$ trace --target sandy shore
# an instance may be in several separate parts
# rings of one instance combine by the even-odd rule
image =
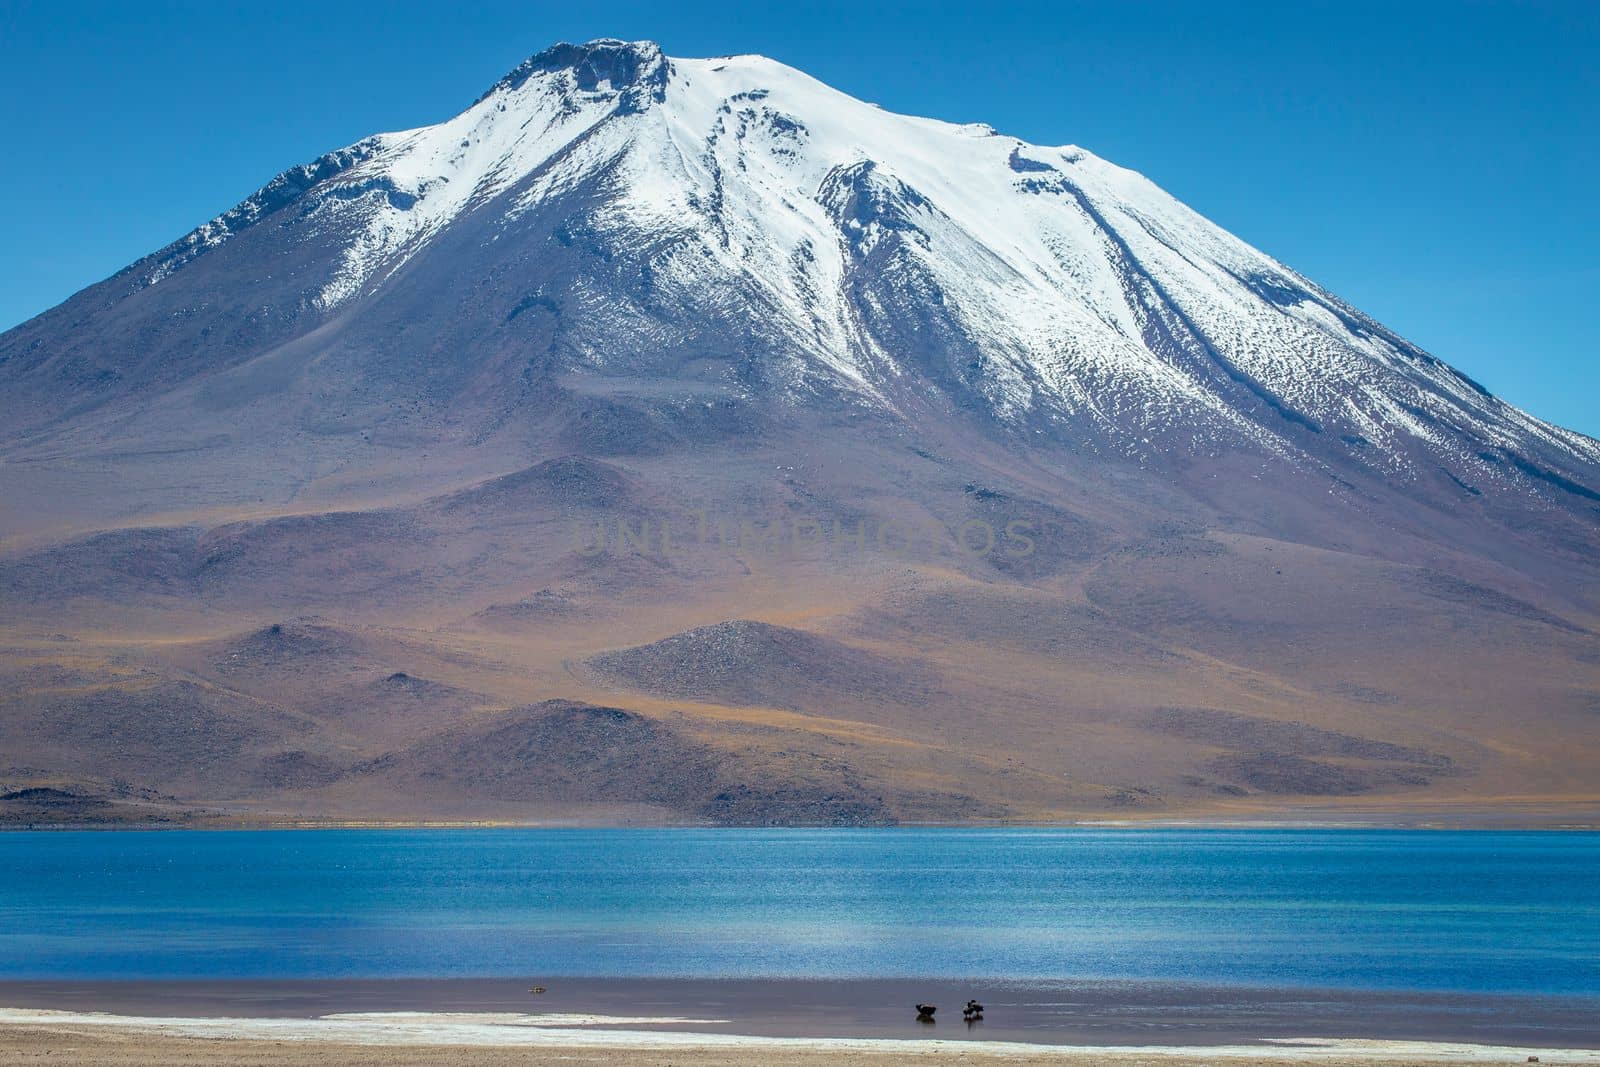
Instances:
[[[619,1067],[817,1067],[896,1067],[927,1063],[1069,1067],[1137,1067],[1226,1067],[1249,1064],[1255,1067],[1301,1067],[1306,1061],[1259,1054],[1236,1056],[1211,1053],[1149,1057],[1127,1050],[1105,1053],[1097,1051],[1008,1052],[948,1046],[912,1051],[877,1052],[851,1049],[681,1048],[677,1049],[560,1047],[528,1049],[446,1046],[380,1047],[318,1042],[214,1041],[156,1036],[9,1028],[0,1031],[0,1067],[69,1063],[86,1067],[167,1067],[171,1065],[225,1065],[229,1067],[529,1067],[581,1067],[604,1064]],[[1426,1059],[1398,1054],[1346,1053],[1317,1061],[1330,1067],[1375,1067],[1408,1064],[1468,1062],[1457,1058]],[[1523,1057],[1471,1061],[1488,1064],[1524,1065]],[[1590,1062],[1545,1056],[1540,1064]]]
[[[1300,1039],[1214,1047],[1086,1047],[940,1041],[754,1037],[741,1035],[628,1030],[627,1025],[660,1020],[597,1016],[535,1016],[504,1013],[361,1013],[312,1019],[254,1018],[175,1019],[11,1008],[0,1012],[0,1066],[73,1063],[98,1067],[141,1067],[170,1064],[219,1064],[234,1067],[298,1067],[302,1065],[388,1065],[619,1064],[627,1067],[836,1064],[881,1067],[926,1062],[1014,1065],[1151,1065],[1157,1067],[1239,1064],[1336,1067],[1340,1065],[1525,1064],[1535,1055],[1541,1064],[1600,1065],[1600,1050],[1529,1049],[1439,1042]]]

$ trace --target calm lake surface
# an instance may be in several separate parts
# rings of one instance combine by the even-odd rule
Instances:
[[[1600,995],[1600,834],[1568,833],[1275,830],[412,830],[84,832],[0,832],[0,977],[46,979],[433,977],[522,975],[678,977],[947,977],[1029,980],[1112,979],[1233,985]]]

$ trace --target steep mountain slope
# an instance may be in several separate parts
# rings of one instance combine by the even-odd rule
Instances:
[[[1600,443],[1528,416],[1133,174],[1076,147],[1040,148],[988,129],[891,115],[761,56],[676,60],[649,43],[599,41],[540,52],[444,124],[372,137],[281,175],[232,211],[0,338],[0,577],[6,662],[0,787],[105,791],[112,780],[193,805],[318,815],[894,820],[898,818],[1059,818],[1089,812],[1280,812],[1297,805],[1562,820],[1591,809],[1600,743]],[[136,715],[161,720],[168,699],[193,723],[261,718],[244,742],[184,773],[113,737]],[[627,753],[667,736],[705,773],[674,774],[652,761],[648,787],[608,789],[618,763],[595,739],[615,722]],[[461,754],[517,730],[549,746],[569,724],[598,776],[543,752],[517,766]],[[448,779],[451,764],[495,768],[492,790]],[[273,659],[286,633],[328,650]],[[84,727],[114,707],[116,731]]]

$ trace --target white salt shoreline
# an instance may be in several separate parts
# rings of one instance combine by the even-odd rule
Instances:
[[[726,1020],[570,1014],[407,1012],[342,1013],[312,1018],[149,1017],[40,1009],[0,1009],[0,1027],[59,1028],[101,1028],[158,1036],[221,1040],[298,1041],[380,1046],[435,1045],[509,1047],[650,1049],[751,1048],[916,1054],[975,1053],[998,1057],[1011,1055],[1079,1057],[1097,1055],[1112,1059],[1247,1059],[1270,1055],[1273,1059],[1312,1062],[1333,1059],[1395,1064],[1524,1062],[1533,1055],[1543,1064],[1600,1064],[1600,1050],[1488,1045],[1455,1042],[1316,1038],[1266,1039],[1254,1044],[1187,1046],[1082,1046],[928,1039],[789,1038],[682,1031],[629,1030],[630,1025],[712,1025]]]

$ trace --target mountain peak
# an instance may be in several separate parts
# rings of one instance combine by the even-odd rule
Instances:
[[[651,95],[658,93],[667,76],[666,61],[658,44],[650,41],[627,41],[611,38],[599,38],[579,44],[560,42],[525,60],[498,82],[491,92],[518,89],[534,74],[570,71],[579,90],[590,92],[610,90],[622,93],[637,87],[647,87]]]

